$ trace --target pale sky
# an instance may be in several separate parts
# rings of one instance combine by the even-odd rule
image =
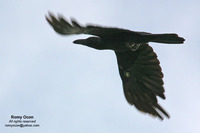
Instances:
[[[200,30],[199,26],[200,22],[200,1],[190,0],[171,0],[165,1],[157,0],[153,1],[145,0],[85,0],[84,2],[81,0],[31,0],[27,1],[9,0],[0,0],[0,7],[1,18],[0,25],[0,132],[5,133],[89,133],[179,133],[200,133],[200,96],[199,79],[200,71],[199,67],[200,63]],[[128,104],[123,94],[122,83],[119,74],[115,54],[111,51],[100,51],[71,43],[73,40],[86,37],[81,35],[77,36],[61,36],[54,32],[45,19],[45,15],[50,11],[56,14],[60,13],[68,19],[72,17],[76,18],[81,24],[91,23],[106,26],[111,26],[128,29],[136,31],[144,31],[154,33],[176,33],[187,39],[183,45],[150,43],[159,58],[164,75],[165,90],[166,100],[159,99],[159,102],[169,113],[172,118],[161,121],[139,112]],[[34,119],[41,127],[4,127],[11,119],[11,115],[21,116],[25,115],[34,116]]]

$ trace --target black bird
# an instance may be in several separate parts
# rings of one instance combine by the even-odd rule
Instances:
[[[75,44],[80,44],[100,50],[114,50],[117,58],[118,65],[119,71],[123,84],[124,93],[127,100],[129,104],[134,105],[139,110],[143,112],[148,113],[163,120],[163,115],[169,118],[170,117],[166,111],[158,104],[157,97],[158,96],[165,100],[163,84],[163,74],[160,65],[160,63],[155,52],[153,51],[152,47],[147,44],[150,42],[164,43],[171,44],[180,44],[184,42],[184,38],[180,37],[176,34],[153,34],[145,32],[137,32],[124,29],[115,28],[103,27],[92,25],[83,26],[79,24],[73,19],[71,19],[71,23],[69,22],[61,16],[55,17],[53,14],[49,13],[49,16],[46,16],[46,19],[56,32],[63,35],[84,34],[94,35],[86,39],[79,39],[74,41]]]

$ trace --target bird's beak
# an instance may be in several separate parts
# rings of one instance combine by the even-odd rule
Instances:
[[[86,44],[87,42],[87,40],[83,39],[79,39],[72,42],[75,44]]]

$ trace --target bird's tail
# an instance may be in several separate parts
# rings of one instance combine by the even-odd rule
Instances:
[[[147,34],[144,36],[148,37],[149,42],[166,43],[169,44],[181,44],[186,40],[184,38],[180,37],[176,34]]]

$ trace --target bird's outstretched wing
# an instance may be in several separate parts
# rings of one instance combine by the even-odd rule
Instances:
[[[124,29],[115,28],[109,27],[105,27],[93,25],[89,25],[83,26],[78,23],[75,19],[71,18],[71,23],[64,18],[64,17],[60,15],[56,18],[52,13],[49,13],[49,16],[46,16],[46,19],[48,22],[54,29],[57,33],[64,35],[82,34],[86,34],[98,36],[104,38],[110,37],[110,35],[117,33],[123,34],[124,33],[131,32],[131,31]]]
[[[137,51],[117,52],[115,52],[117,57],[118,65],[121,78],[123,82],[124,93],[127,100],[131,105],[135,105],[136,108],[143,112],[148,113],[154,116],[158,116],[161,119],[163,119],[161,113],[168,117],[170,117],[169,116],[163,108],[158,104],[156,95],[157,96],[158,96],[164,99],[165,99],[164,93],[163,82],[162,77],[163,79],[163,74],[161,70],[160,63],[157,57],[156,53],[154,53],[152,48],[147,44],[142,44]]]

